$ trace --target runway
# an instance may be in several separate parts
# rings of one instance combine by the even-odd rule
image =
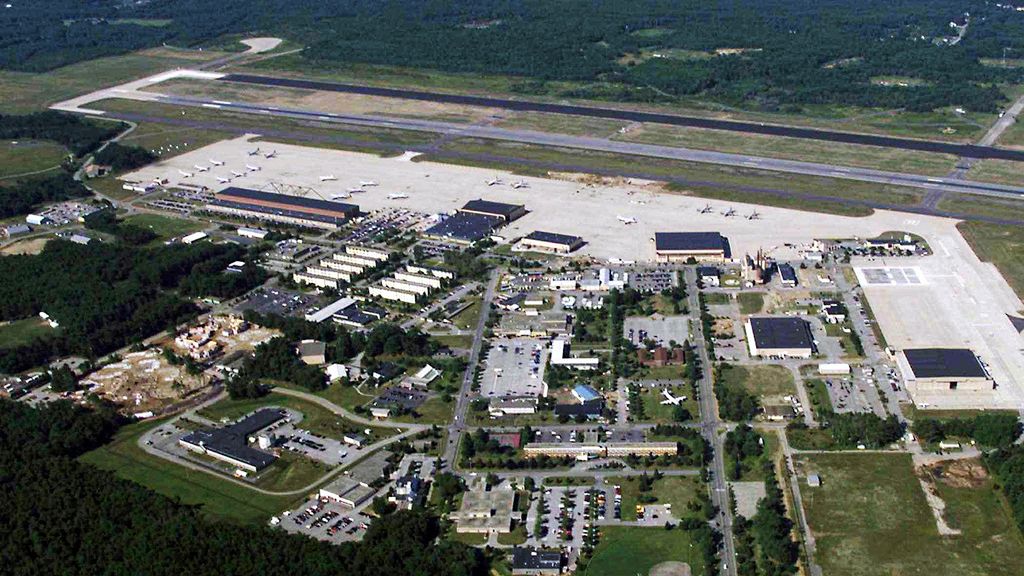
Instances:
[[[864,145],[947,154],[976,159],[998,159],[1024,162],[1024,151],[997,148],[972,144],[962,144],[795,127],[760,123],[582,106],[410,90],[385,88],[300,79],[273,77],[244,74],[226,74],[217,79],[221,81],[261,85],[349,93],[374,96],[496,108],[516,111],[539,112],[639,122],[647,122],[680,126]]]
[[[169,104],[249,113],[258,115],[296,118],[328,123],[364,125],[374,127],[437,133],[458,137],[501,140],[545,146],[569,148],[756,169],[830,178],[844,179],[915,188],[938,192],[946,192],[1014,199],[1024,198],[1024,187],[978,182],[953,178],[945,178],[807,162],[675,147],[616,141],[602,138],[575,136],[535,131],[402,118],[367,115],[339,114],[246,103],[190,98],[149,93],[136,93],[146,97],[141,99]]]

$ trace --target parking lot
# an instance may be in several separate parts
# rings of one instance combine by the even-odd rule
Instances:
[[[542,427],[534,428],[534,437],[533,442],[544,443],[586,443],[609,442],[643,442],[645,438],[644,430],[631,428],[625,429],[618,429],[576,428],[572,429],[558,428],[547,429]]]
[[[657,293],[667,289],[674,288],[678,283],[678,271],[665,269],[645,269],[631,273],[629,281],[629,285],[637,291],[649,293]]]
[[[667,346],[672,340],[681,345],[687,339],[689,331],[688,316],[664,316],[656,315],[652,317],[626,317],[623,324],[623,336],[631,343],[638,345],[649,339],[655,341],[658,345]]]
[[[491,398],[526,396],[546,396],[547,392],[543,379],[548,353],[542,340],[527,338],[496,340],[487,357],[481,385],[481,393],[484,397]]]
[[[235,311],[242,312],[252,310],[261,314],[275,314],[285,316],[302,316],[310,309],[319,304],[319,297],[283,289],[262,287],[256,290],[244,301],[235,307]]]
[[[336,543],[361,540],[372,521],[371,517],[361,512],[362,507],[353,510],[339,503],[326,498],[313,498],[295,510],[286,512],[280,517],[277,526],[289,533],[303,534],[321,540]]]
[[[389,208],[375,211],[367,215],[342,237],[344,241],[350,243],[361,243],[382,241],[384,237],[410,230],[421,230],[429,226],[431,221],[428,215],[403,209]]]

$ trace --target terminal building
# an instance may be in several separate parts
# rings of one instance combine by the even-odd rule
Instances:
[[[655,251],[658,262],[685,262],[692,258],[698,261],[725,261],[731,257],[727,239],[717,232],[657,232],[655,236]]]
[[[996,385],[972,350],[959,348],[919,348],[901,350],[896,359],[909,390],[923,392],[951,391],[956,390],[981,391],[991,391]]]
[[[272,464],[278,458],[273,454],[252,447],[248,444],[255,442],[255,436],[288,417],[285,411],[278,409],[262,409],[233,424],[221,428],[200,429],[181,438],[179,444],[190,451],[210,456],[246,471],[257,472]]]
[[[206,210],[243,218],[276,222],[303,227],[333,230],[359,215],[359,209],[356,205],[234,187],[229,187],[216,194],[214,199],[206,205]]]
[[[751,356],[775,356],[789,358],[809,358],[814,352],[813,338],[809,323],[801,318],[787,317],[751,317],[746,322],[745,329],[748,345]]]
[[[522,238],[519,244],[523,249],[530,250],[537,250],[555,253],[566,254],[574,251],[581,247],[584,243],[581,237],[541,231],[535,231]]]

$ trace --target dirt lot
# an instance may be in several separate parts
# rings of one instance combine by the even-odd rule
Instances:
[[[204,375],[189,375],[184,365],[174,366],[167,361],[159,349],[154,348],[145,351],[128,353],[120,362],[110,364],[82,379],[82,385],[91,387],[97,394],[125,407],[129,411],[134,412],[155,410],[179,400],[209,385],[209,379]]]
[[[934,480],[955,488],[981,488],[990,475],[978,459],[948,461],[928,466],[919,467],[919,473]]]
[[[50,238],[35,238],[16,242],[0,250],[0,254],[7,255],[33,255],[38,254],[42,251],[49,239]]]

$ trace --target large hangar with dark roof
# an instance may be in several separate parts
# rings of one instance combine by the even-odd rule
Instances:
[[[328,229],[335,229],[359,214],[358,206],[350,204],[235,187],[229,187],[217,193],[214,200],[206,206],[207,210],[241,217],[278,222],[298,226]]]
[[[808,358],[814,353],[814,343],[809,323],[801,318],[787,317],[752,317],[747,320],[745,327],[749,350],[752,356],[770,356]]]
[[[692,258],[698,261],[722,261],[731,258],[728,240],[717,232],[656,232],[655,237],[655,251],[658,262],[684,262]]]
[[[897,361],[908,388],[912,391],[970,390],[977,391],[991,390],[995,387],[993,381],[973,351],[962,348],[918,348],[905,349],[898,354]]]

